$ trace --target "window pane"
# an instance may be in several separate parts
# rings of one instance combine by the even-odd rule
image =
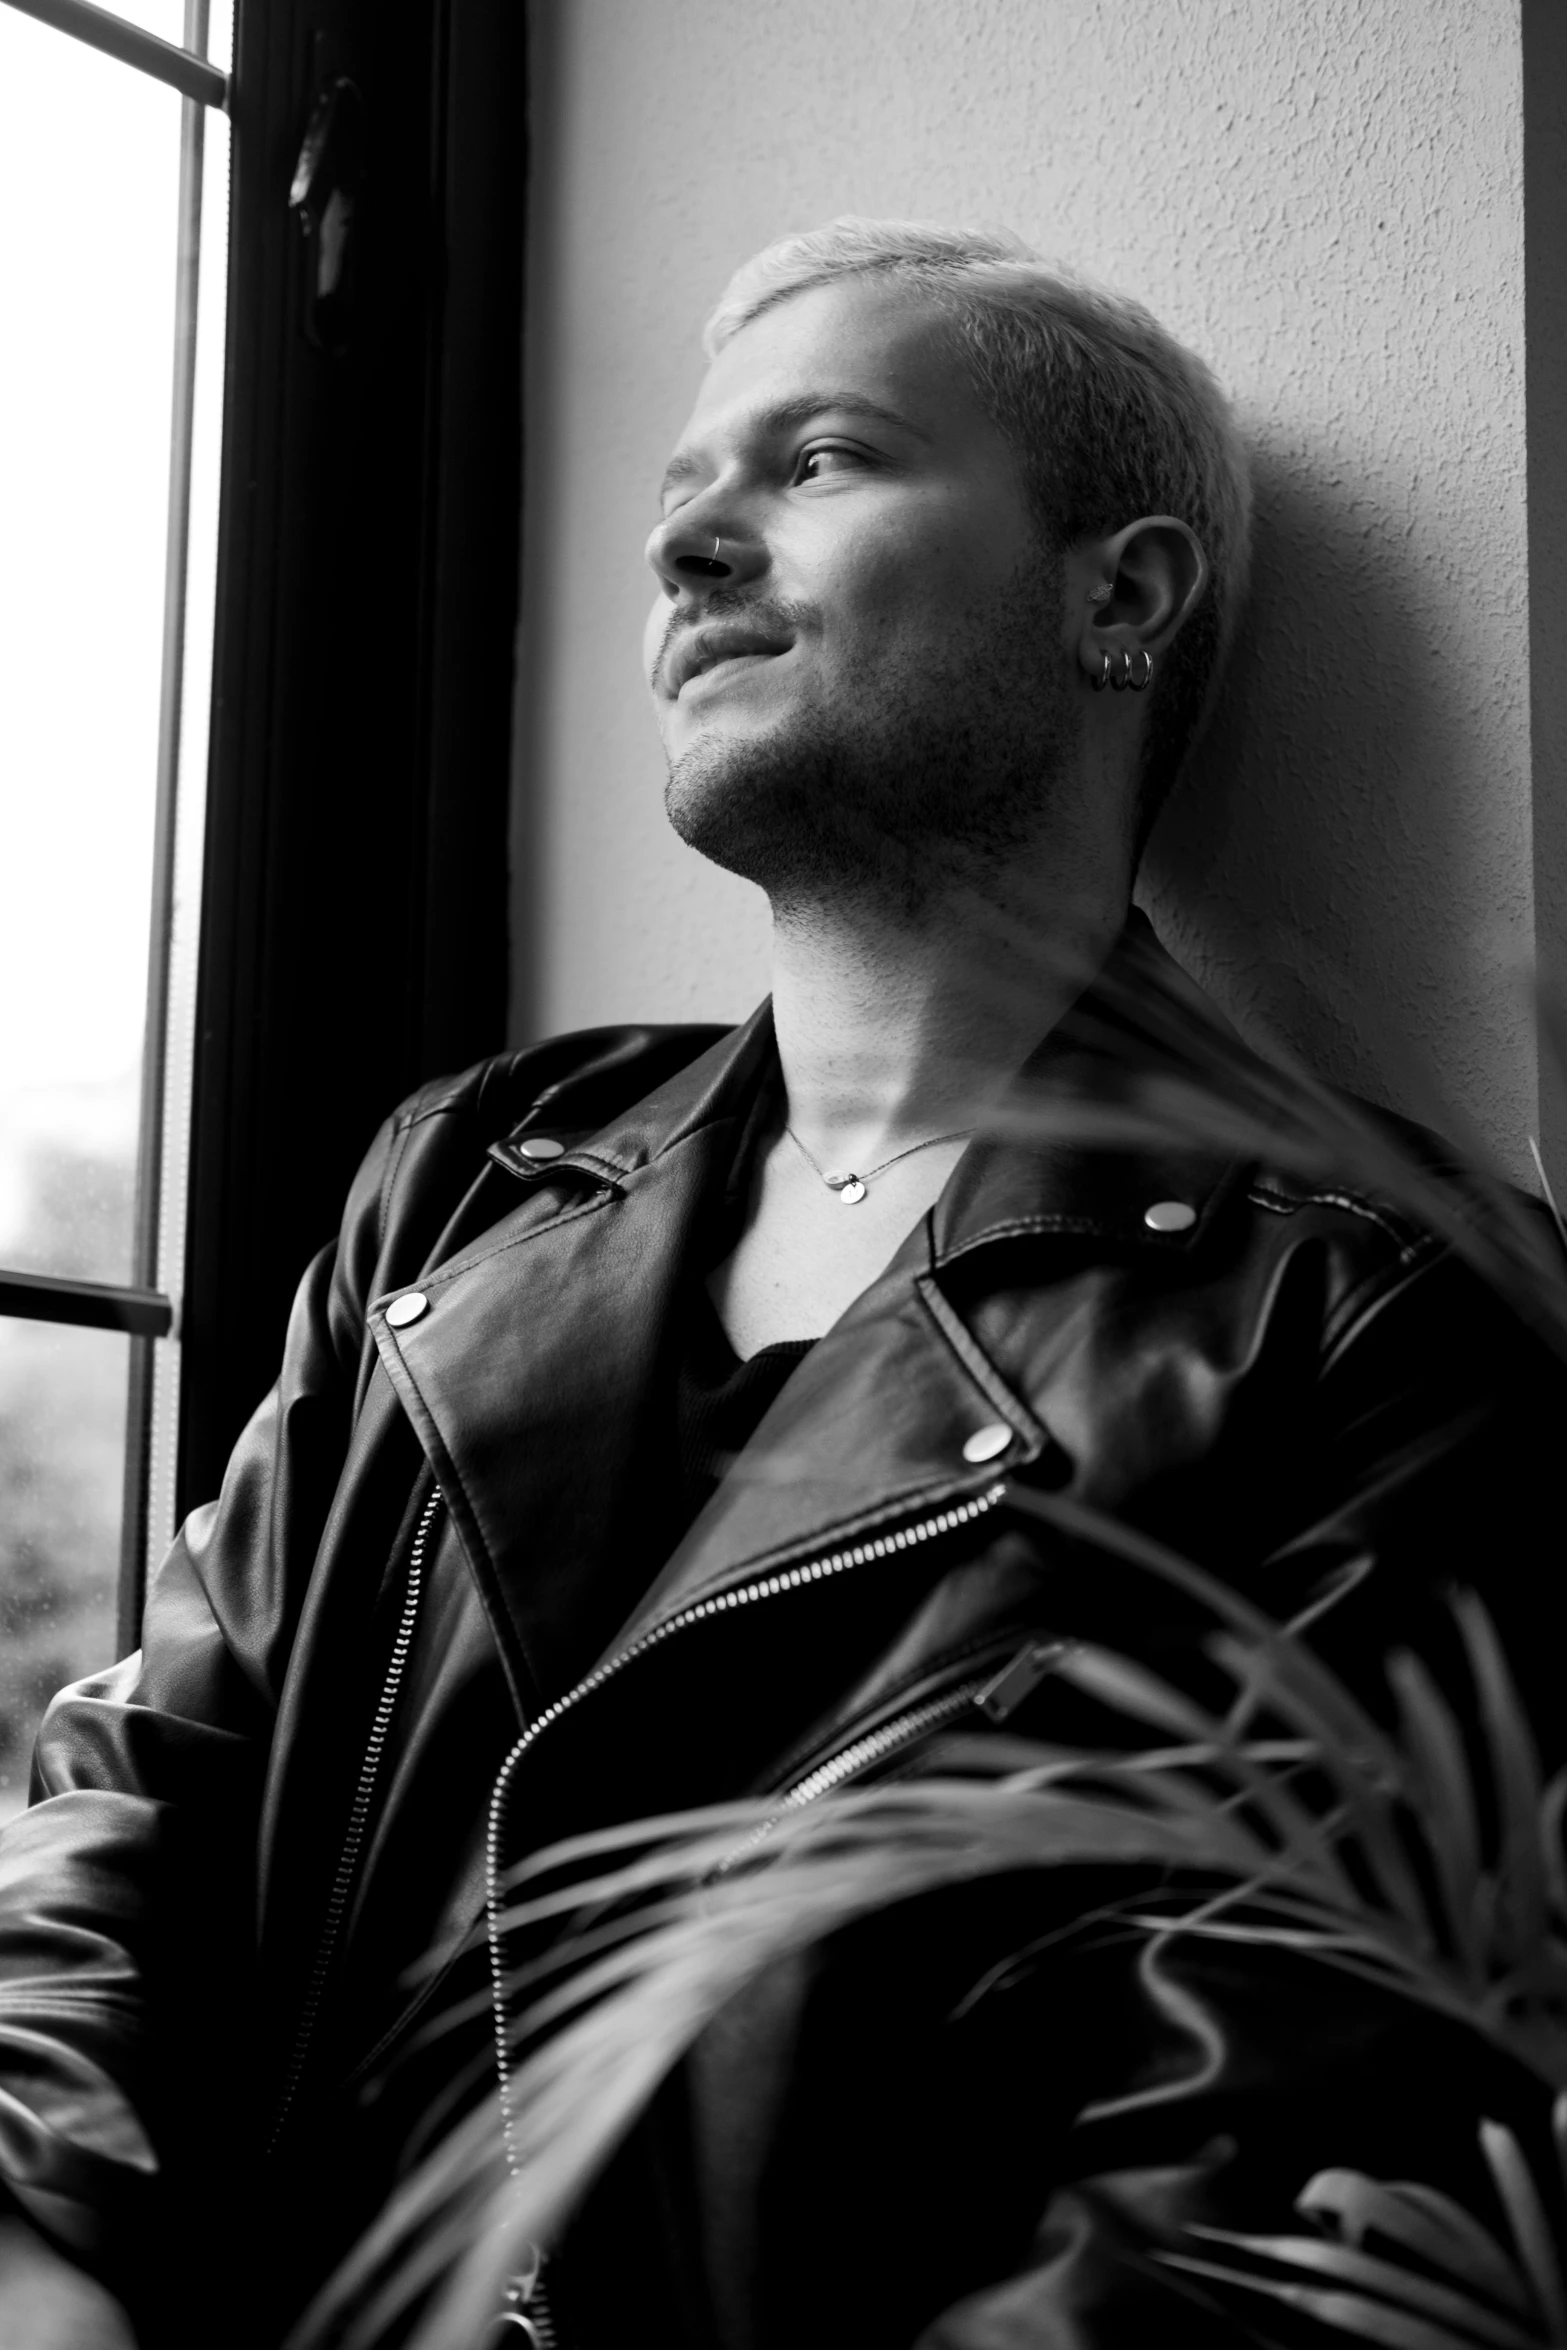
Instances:
[[[6,920],[0,927],[0,1263],[87,1278],[130,1279],[132,1194],[147,956],[165,572],[181,100],[177,94],[2,5],[0,9],[0,313],[7,325],[0,380],[0,870],[7,877]]]
[[[186,38],[186,0],[114,0],[109,12],[177,46],[188,47],[199,46]],[[205,53],[210,61],[224,71],[229,69],[232,4],[213,7]],[[99,5],[108,5],[110,0],[99,0]]]
[[[47,1701],[62,1684],[113,1661],[129,1340],[120,1334],[0,1318],[0,1820],[25,1803],[32,1740]]]
[[[110,13],[155,34],[162,40],[184,47],[185,9],[184,0],[99,0],[99,4],[108,7]]]
[[[226,312],[230,127],[224,114],[210,109],[206,115],[192,429],[186,613],[177,810],[172,857],[163,1140],[155,1286],[178,1300],[183,1284],[199,950],[199,929],[214,634]],[[173,1535],[176,1513],[180,1349],[177,1339],[156,1342],[148,1462],[146,1564],[151,1568]],[[233,11],[226,1],[212,10],[212,37],[228,48]]]
[[[225,73],[232,72],[234,0],[211,0],[205,53],[209,61]],[[208,257],[221,256],[221,248],[207,246]],[[221,269],[221,257],[214,261],[215,269]]]

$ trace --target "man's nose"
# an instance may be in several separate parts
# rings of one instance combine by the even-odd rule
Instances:
[[[711,508],[701,513],[688,507],[677,510],[654,528],[647,543],[647,559],[671,599],[683,591],[701,593],[704,587],[753,579],[765,566],[765,553],[753,536],[733,526],[733,521]],[[732,527],[723,528],[727,518]]]

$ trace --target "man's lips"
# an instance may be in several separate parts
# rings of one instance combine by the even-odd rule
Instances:
[[[687,633],[669,650],[664,662],[664,686],[669,698],[677,698],[685,685],[722,663],[740,658],[776,656],[788,650],[793,639],[784,634],[741,623],[714,623]]]

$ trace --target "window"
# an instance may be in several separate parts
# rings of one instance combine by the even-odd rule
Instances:
[[[0,1812],[21,1800],[36,1713],[56,1686],[113,1654],[122,1563],[170,1526],[179,1359],[173,1319],[180,1261],[211,636],[227,180],[227,23],[202,0],[146,0],[133,27],[86,8],[0,9],[0,314],[7,322],[8,363],[0,374],[0,507],[6,516],[0,583],[0,866],[8,881],[0,947]]]
[[[347,1180],[380,1119],[416,1082],[496,1049],[503,1040],[513,638],[518,567],[526,12],[517,0],[413,0],[394,11],[331,0],[243,0],[163,0],[125,0],[118,16],[77,0],[0,0],[0,314],[7,336],[0,413],[0,864],[7,886],[0,969],[0,1805],[21,1801],[33,1722],[54,1686],[134,1644],[144,1577],[185,1508],[214,1497],[231,1444],[273,1377],[294,1284],[334,1227]]]

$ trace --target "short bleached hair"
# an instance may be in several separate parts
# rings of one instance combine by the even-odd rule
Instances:
[[[1056,549],[1110,534],[1143,515],[1168,514],[1187,523],[1204,548],[1211,572],[1201,600],[1166,655],[1150,693],[1142,788],[1142,830],[1160,806],[1208,714],[1244,596],[1249,560],[1251,498],[1247,461],[1225,396],[1210,370],[1136,302],[1094,285],[1007,235],[848,216],[765,248],[736,272],[706,323],[703,348],[710,360],[751,321],[800,292],[847,276],[885,278],[926,295],[952,325],[980,396],[1019,459],[1035,520]]]

